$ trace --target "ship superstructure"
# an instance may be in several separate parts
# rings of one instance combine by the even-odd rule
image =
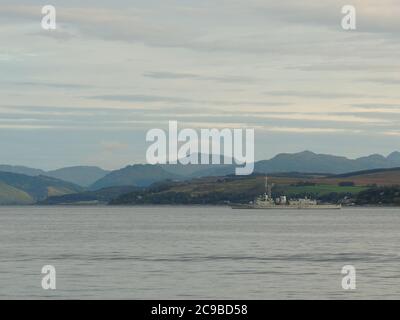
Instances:
[[[268,178],[269,177],[265,176],[265,193],[256,198],[253,202],[246,204],[240,204],[232,205],[232,209],[340,209],[342,205],[328,204],[318,204],[316,200],[308,199],[307,197],[299,199],[292,199],[288,200],[287,196],[283,195],[274,199],[272,196],[272,190],[273,184],[268,183]]]

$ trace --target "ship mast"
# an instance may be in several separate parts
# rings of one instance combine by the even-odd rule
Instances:
[[[265,179],[265,189],[266,193],[268,196],[268,198],[272,198],[272,192],[271,188],[272,189],[270,185],[268,185],[268,178],[266,174]]]
[[[268,191],[268,179],[266,174],[265,179],[265,192],[267,195]]]

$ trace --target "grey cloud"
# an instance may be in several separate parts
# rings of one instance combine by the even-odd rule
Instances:
[[[194,74],[184,73],[164,72],[149,72],[142,74],[146,77],[160,79],[197,79],[200,77]]]
[[[297,1],[286,0],[282,2],[270,1],[249,1],[218,2],[210,9],[190,10],[187,17],[179,17],[179,5],[164,6],[162,16],[159,10],[151,9],[144,10],[125,3],[126,9],[117,8],[73,8],[61,7],[58,11],[59,19],[64,26],[76,29],[78,34],[85,36],[100,38],[108,41],[120,41],[143,44],[149,46],[183,48],[204,52],[234,52],[250,54],[289,55],[303,54],[308,55],[321,54],[335,56],[337,51],[337,47],[341,45],[341,54],[356,54],[358,49],[370,52],[359,45],[360,37],[345,36],[340,32],[341,7],[337,1],[328,1],[322,5],[320,1],[307,1],[301,4]],[[0,16],[6,14],[20,18],[37,19],[37,6],[0,6]],[[335,37],[331,37],[330,42],[320,41],[320,32],[327,32],[318,28],[310,29],[310,25],[316,24],[334,26],[329,32],[335,33]],[[45,33],[44,36],[54,37],[58,39],[68,39],[72,34]],[[217,32],[222,20],[232,27],[229,32]],[[300,23],[302,27],[284,25],[285,21],[290,22]],[[243,81],[240,79],[225,79],[217,77],[215,81]],[[378,55],[385,52],[377,47]],[[254,24],[253,28],[250,32],[246,29]],[[393,24],[397,26],[397,18]],[[236,28],[242,24],[241,30]],[[292,41],[286,40],[288,35]],[[170,19],[163,19],[166,15]],[[196,5],[192,4],[193,9]],[[282,24],[285,28],[281,29]]]
[[[331,62],[311,64],[303,64],[289,66],[285,68],[289,70],[312,71],[328,71],[337,72],[356,71],[365,72],[365,71],[369,72],[373,71],[374,72],[387,72],[387,71],[391,72],[395,70],[400,70],[400,66],[386,65],[382,65],[374,63],[375,64],[367,63],[363,64],[359,64],[356,62],[351,63],[343,61],[342,63],[338,62]]]
[[[353,98],[363,98],[367,97],[368,95],[363,94],[349,93],[335,93],[331,92],[331,93],[316,92],[296,91],[283,90],[281,91],[270,91],[265,94],[267,94],[272,96],[287,97],[303,97],[307,98],[330,99]],[[378,97],[376,96],[368,96],[370,97]]]
[[[386,121],[383,125],[388,125],[391,123],[396,123],[396,126],[400,120],[400,112],[381,112],[373,110],[370,111],[356,112],[349,111],[351,112],[336,112],[332,113],[332,115],[345,116],[353,116],[359,118],[363,118],[368,119],[375,120],[379,121],[379,119]]]
[[[184,103],[193,101],[189,99],[188,99],[172,97],[156,96],[150,95],[97,95],[99,96],[93,96],[88,98],[92,99],[109,101],[132,102],[138,102],[147,103],[151,102],[172,103]]]
[[[400,83],[400,79],[388,78],[372,78],[370,79],[362,79],[359,81],[374,83],[384,85],[399,85]]]
[[[353,104],[350,106],[361,108],[372,108],[370,109],[377,108],[391,108],[395,109],[400,108],[400,102],[399,104],[385,103],[356,103],[358,104]]]
[[[186,104],[191,103],[213,105],[230,106],[228,105],[235,106],[249,105],[256,106],[287,106],[293,104],[288,102],[254,101],[235,101],[213,100],[190,99],[178,97],[171,97],[152,95],[128,95],[100,95],[87,97],[85,98],[92,99],[110,101],[128,102],[151,103],[163,103]]]
[[[20,82],[14,82],[13,85],[19,86],[40,87],[46,87],[64,89],[85,89],[92,88],[95,86],[81,84],[67,83],[44,82],[29,81],[24,81]]]
[[[350,3],[344,0],[326,0],[322,1],[314,0],[305,0],[300,2],[296,0],[287,0],[278,2],[274,1],[250,0],[250,4],[258,14],[264,14],[274,19],[284,20],[292,23],[304,25],[318,25],[342,31],[340,24],[342,17],[341,8],[345,5],[352,5],[356,8],[357,16],[357,33],[387,33],[391,35],[398,35],[400,28],[400,22],[398,18],[400,11],[400,6],[392,0],[382,0],[378,2],[371,0],[354,0]],[[387,8],[391,8],[390,12]]]

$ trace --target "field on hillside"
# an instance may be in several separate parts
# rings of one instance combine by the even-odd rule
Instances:
[[[268,177],[268,181],[280,185],[294,185],[300,183],[314,183],[320,185],[337,185],[344,182],[353,182],[357,186],[369,186],[373,185],[382,186],[389,186],[400,185],[400,169],[376,169],[378,170],[373,170],[361,172],[356,172],[343,175],[322,176],[312,175],[300,177],[293,176],[276,176],[272,175]]]
[[[362,186],[341,186],[335,185],[318,184],[311,186],[283,186],[281,185],[274,188],[274,193],[281,193],[290,196],[305,194],[317,196],[321,196],[326,195],[332,193],[347,193],[355,195],[364,190],[368,189],[368,187]]]
[[[373,185],[375,184],[379,186],[387,186],[400,185],[400,170],[394,170],[392,171],[386,171],[356,175],[338,178],[333,177],[331,178],[315,179],[314,181],[318,183],[324,183],[337,184],[344,181],[352,181],[355,185],[364,186]]]
[[[253,177],[239,178],[234,177],[226,178],[223,177],[219,178],[212,177],[196,179],[186,182],[178,183],[172,186],[168,191],[181,192],[189,192],[194,195],[208,193],[213,192],[218,193],[222,192],[227,193],[238,193],[251,191],[262,192],[264,187],[264,177],[258,176]]]
[[[30,195],[23,191],[13,187],[0,182],[0,205],[4,205],[25,204],[30,204],[35,203],[33,199]]]

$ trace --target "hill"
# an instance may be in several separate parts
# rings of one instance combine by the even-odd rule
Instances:
[[[79,192],[83,190],[81,187],[74,184],[57,179],[45,176],[38,176],[34,177],[25,175],[7,172],[0,172],[0,182],[3,186],[0,190],[3,202],[10,202],[14,199],[18,200],[16,204],[24,204],[27,202],[34,202],[42,200],[50,196],[61,195]]]
[[[372,155],[355,159],[349,159],[345,157],[336,156],[324,154],[318,154],[308,151],[291,154],[280,154],[269,160],[260,161],[255,163],[255,172],[269,173],[295,171],[304,173],[309,172],[317,172],[331,174],[337,174],[349,172],[382,168],[387,168],[400,167],[400,154],[395,152],[386,157],[379,155]]]
[[[182,177],[164,170],[161,166],[155,165],[131,165],[133,166],[128,166],[122,169],[116,170],[111,172],[90,186],[90,190],[96,190],[108,187],[117,186],[127,186],[146,187],[154,183],[159,181],[170,180],[182,180]]]
[[[44,170],[38,169],[22,166],[2,165],[0,165],[0,172],[8,172],[33,176],[45,175],[46,173]]]
[[[211,176],[222,176],[234,174],[236,165],[223,164],[219,165],[212,164],[208,165],[190,165],[174,164],[158,165],[158,168],[138,164],[110,172],[97,167],[89,166],[79,166],[63,168],[46,172],[42,170],[20,166],[0,165],[0,171],[16,173],[32,176],[38,176],[43,175],[59,179],[92,189],[99,189],[104,187],[130,185],[147,186],[155,182],[168,179],[179,180]],[[269,174],[273,174],[290,172],[311,173],[336,174],[366,170],[400,167],[400,152],[394,151],[386,157],[378,154],[371,155],[354,159],[326,154],[319,154],[309,151],[304,151],[297,153],[281,153],[270,159],[255,162],[254,172]]]
[[[124,186],[120,187],[114,187],[104,188],[99,190],[93,191],[86,191],[78,193],[69,194],[58,196],[52,196],[38,203],[42,205],[70,205],[93,204],[107,204],[107,203],[123,194],[139,190],[140,188],[129,186]]]
[[[0,182],[0,205],[14,205],[18,204],[23,205],[32,204],[35,202],[33,198],[27,193],[21,190]]]
[[[222,204],[230,202],[247,202],[263,192],[264,188],[264,176],[249,176],[245,177],[231,176],[226,177],[211,177],[195,179],[189,181],[157,183],[148,188],[122,195],[109,203],[113,205],[118,205],[159,204]]]
[[[337,175],[331,176],[325,178],[312,180],[317,183],[325,182],[331,184],[336,184],[347,181],[352,182],[356,185],[361,186],[369,186],[373,185],[382,186],[387,186],[400,185],[400,168],[392,168],[388,169],[377,169],[360,171]]]
[[[294,173],[274,173],[268,176],[270,182],[280,185],[306,185],[319,184],[336,186],[340,184],[345,184],[365,187],[374,185],[381,186],[387,186],[400,185],[400,168],[390,168],[388,169],[378,169],[358,171],[335,175],[328,174],[302,173],[292,172]]]
[[[110,172],[97,167],[93,166],[80,166],[68,167],[50,171],[46,171],[39,169],[32,168],[23,166],[0,165],[0,171],[27,175],[30,176],[46,176],[51,177],[69,182],[85,187],[87,187],[103,177]]]
[[[273,174],[289,172],[310,173],[337,174],[365,170],[400,167],[400,152],[394,152],[386,157],[376,154],[355,159],[349,159],[345,157],[323,154],[318,154],[308,151],[296,153],[285,153],[279,154],[271,159],[255,162],[255,166],[254,173]],[[160,166],[162,169],[174,175],[187,179],[211,176],[222,176],[234,174],[236,165],[227,165],[223,164],[219,165],[194,165],[169,164]],[[149,171],[149,180],[156,181],[151,171]],[[163,181],[163,177],[157,181]]]
[[[206,176],[225,175],[234,174],[235,170],[234,166],[230,164],[224,164],[225,159],[228,162],[234,163],[234,158],[226,158],[218,154],[217,157],[219,158],[220,164],[212,164],[214,155],[210,154],[203,154],[199,153],[197,154],[191,154],[191,155],[181,159],[178,161],[189,161],[189,158],[197,158],[198,164],[192,164],[182,165],[181,163],[175,164],[168,164],[160,165],[164,170],[179,176],[190,178],[202,177]],[[208,158],[209,164],[201,164],[203,158]]]
[[[68,167],[46,172],[46,175],[52,177],[59,179],[77,184],[84,187],[87,187],[102,178],[110,172],[97,167],[91,166],[76,166],[74,167]]]

